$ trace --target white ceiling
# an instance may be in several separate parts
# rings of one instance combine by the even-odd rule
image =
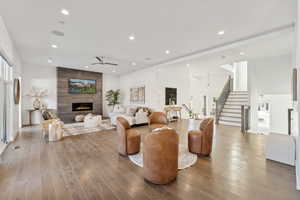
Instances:
[[[190,71],[194,77],[207,77],[207,74],[216,74],[223,73],[221,66],[224,65],[242,61],[248,61],[250,62],[254,60],[280,56],[290,56],[292,64],[293,54],[295,51],[295,32],[294,27],[290,27],[283,30],[264,35],[261,37],[257,37],[239,43],[239,42],[234,43],[234,45],[227,45],[223,47],[214,49],[211,51],[207,51],[193,55],[184,57],[170,62],[162,65],[161,66],[167,67],[168,70],[178,67],[188,67]],[[244,53],[241,55],[240,53]]]
[[[190,59],[180,62],[182,64],[188,64],[195,67],[200,66],[204,66],[206,65],[210,67],[214,66],[218,68],[222,65],[226,64],[230,64],[234,62],[245,61],[243,60],[250,61],[256,59],[260,59],[264,58],[285,55],[292,55],[293,53],[295,42],[295,34],[294,27],[286,30],[279,32],[260,38],[250,41],[250,40],[245,43],[214,52],[208,54],[196,56],[194,58]],[[208,68],[207,68],[206,71],[213,70]]]
[[[23,62],[31,65],[75,67],[85,69],[84,66],[95,61],[94,56],[106,56],[121,64],[116,68],[117,75],[167,61],[208,48],[231,42],[293,23],[296,17],[296,0],[208,0],[204,1],[196,0],[185,1],[181,0],[153,0],[149,1],[141,0],[118,1],[114,0],[107,1],[99,0],[80,1],[64,0],[50,0],[46,1],[36,0],[0,0],[0,12],[3,17],[21,55]],[[95,66],[89,70],[112,73],[112,67],[105,67]],[[59,37],[51,34],[51,30],[58,30],[65,33],[65,37]],[[70,16],[63,16],[60,12],[63,7],[70,11]],[[128,41],[128,35],[135,34],[136,41]],[[220,36],[215,34],[220,30],[224,30],[226,35]],[[54,64],[46,63],[49,57],[53,58]],[[59,48],[55,49],[51,48],[51,44],[57,44]],[[131,61],[137,62],[137,66],[130,66]],[[168,56],[164,52],[168,49],[172,52]],[[63,26],[59,21],[65,21]],[[150,61],[144,60],[151,57]]]

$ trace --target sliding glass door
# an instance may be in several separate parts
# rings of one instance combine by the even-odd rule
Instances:
[[[12,131],[12,101],[11,94],[12,96],[12,69],[4,59],[0,55],[0,141],[4,143],[7,143],[9,139],[10,132]]]

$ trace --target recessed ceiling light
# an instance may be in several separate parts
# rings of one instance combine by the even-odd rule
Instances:
[[[244,52],[240,52],[241,57],[242,56],[246,54]]]
[[[165,52],[166,54],[170,54],[170,50],[166,50]]]
[[[69,11],[65,9],[62,9],[61,12],[63,15],[69,15]]]
[[[85,68],[89,68],[89,66],[85,66]]]
[[[226,31],[222,30],[218,32],[218,35],[224,35],[226,33],[224,32]]]
[[[53,63],[53,60],[50,58],[48,58],[47,62],[48,60],[48,63]]]
[[[52,44],[51,47],[54,48],[58,48],[58,46],[54,44]]]
[[[189,65],[191,64],[186,64],[187,67],[191,66]]]
[[[129,40],[132,40],[130,41],[135,40],[135,36],[134,35],[130,35],[129,38]]]
[[[114,67],[112,71],[114,74],[116,71],[116,69]]]
[[[136,66],[137,64],[134,62],[131,63],[132,66]]]

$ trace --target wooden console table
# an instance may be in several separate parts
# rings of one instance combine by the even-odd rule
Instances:
[[[164,110],[166,114],[168,119],[171,119],[170,121],[172,121],[171,117],[172,118],[173,117],[169,114],[173,112],[174,113],[176,113],[176,115],[180,120],[181,118],[181,113],[182,107],[180,106],[166,106],[165,105]]]
[[[28,126],[32,126],[33,125],[32,122],[32,113],[35,111],[39,111],[35,109],[29,109],[27,110],[29,114],[29,122]]]

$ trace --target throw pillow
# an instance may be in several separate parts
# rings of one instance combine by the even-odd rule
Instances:
[[[44,120],[47,120],[52,119],[50,113],[46,110],[45,109],[42,113],[42,116]]]
[[[127,107],[126,114],[130,116],[134,116],[136,112],[136,108],[131,107]]]
[[[113,112],[118,113],[124,113],[125,111],[126,110],[122,107],[124,106],[119,105],[115,105],[113,111]]]
[[[75,119],[76,122],[80,122],[84,121],[84,117],[86,116],[83,115],[77,115],[76,114]]]

